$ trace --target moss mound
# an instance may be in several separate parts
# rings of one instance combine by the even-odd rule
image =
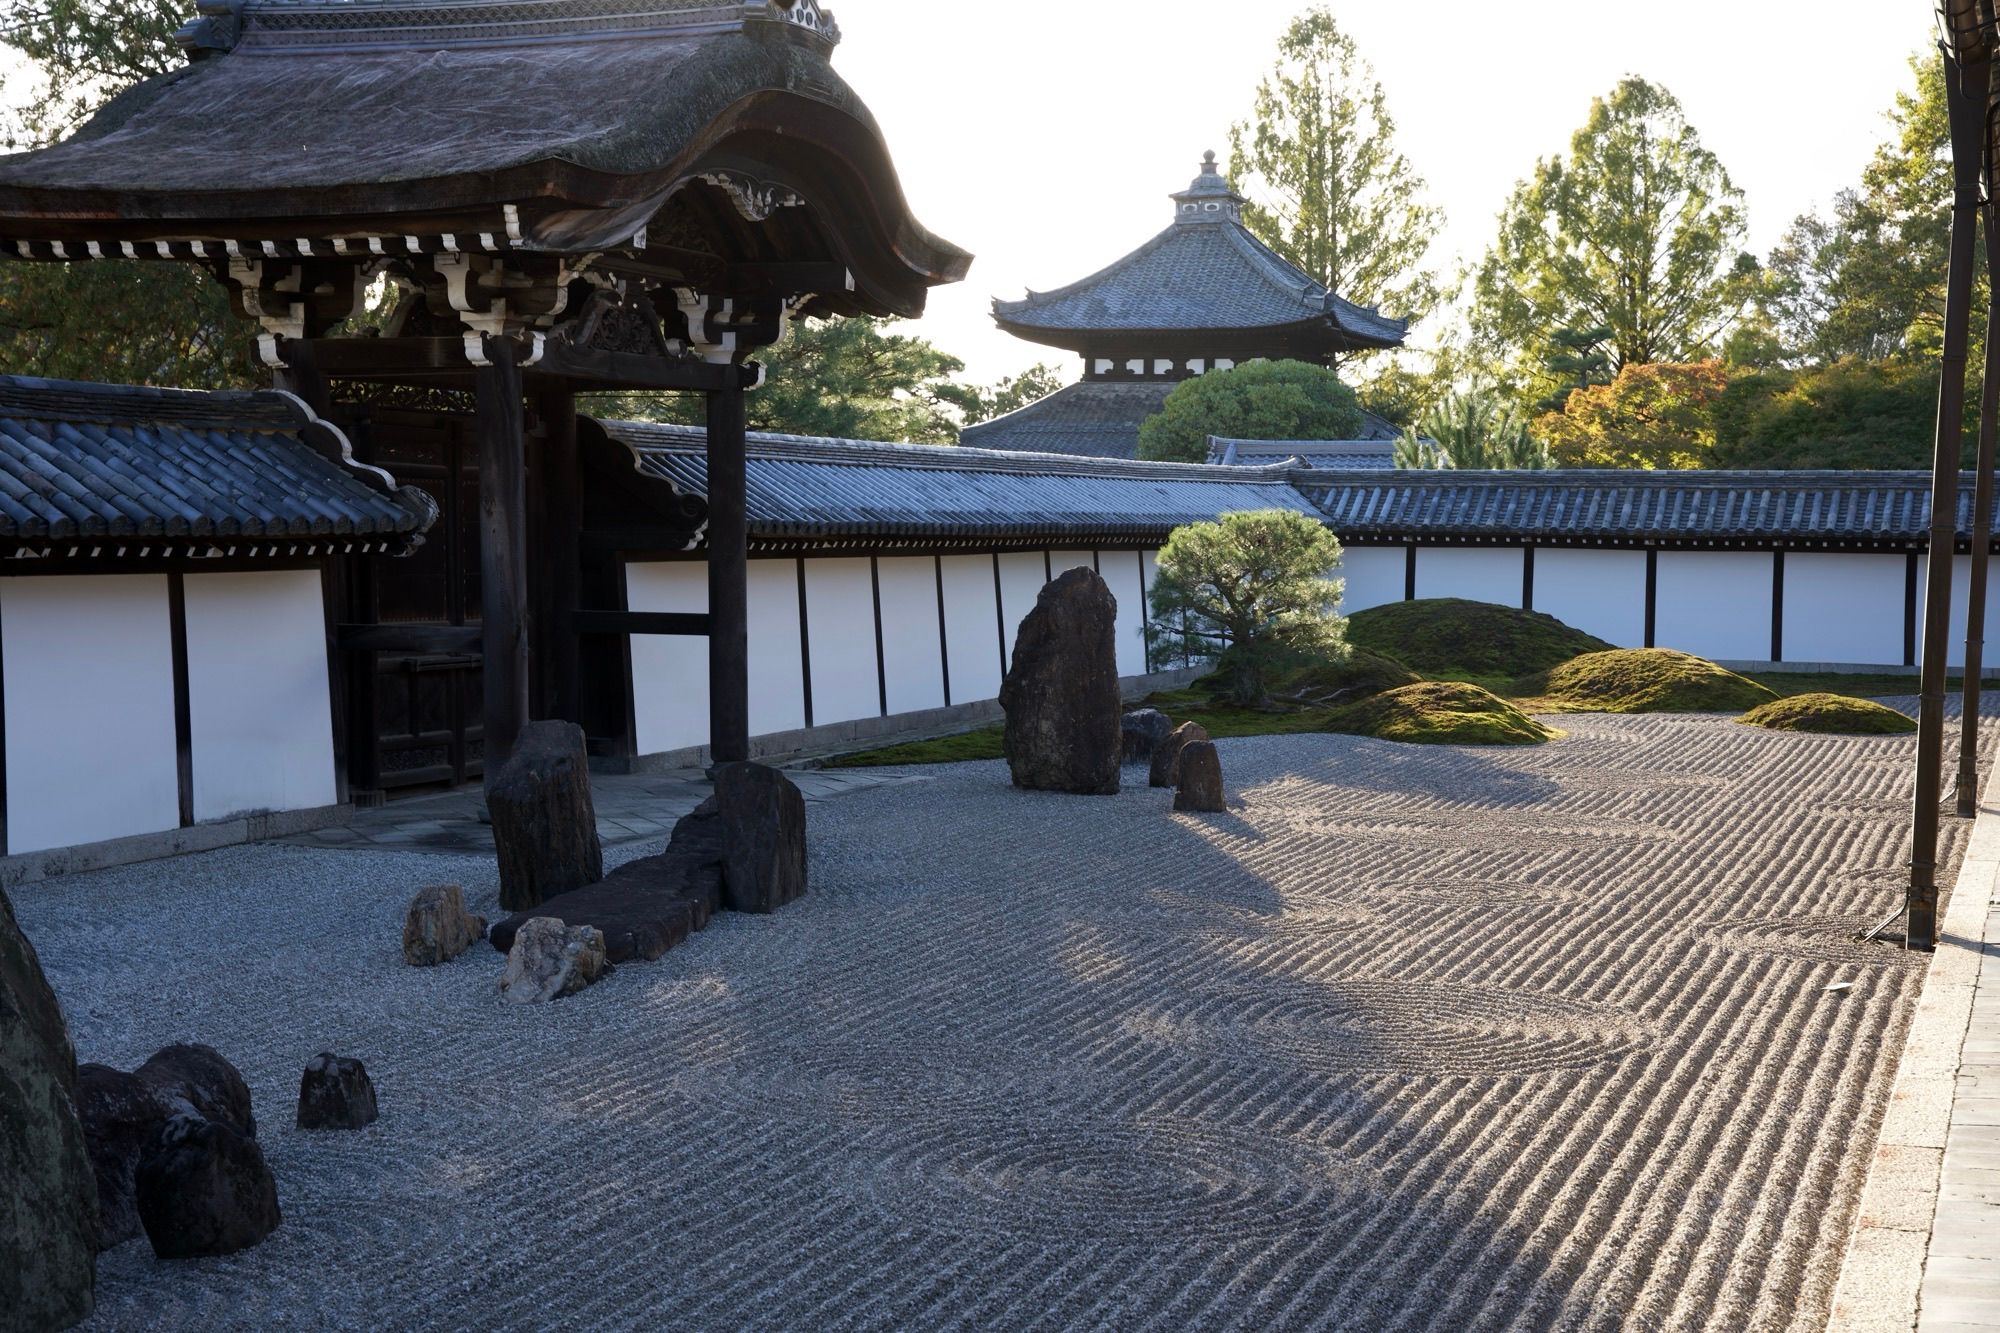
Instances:
[[[1780,699],[1754,708],[1737,720],[1743,723],[1776,730],[1825,734],[1875,735],[1908,733],[1917,730],[1917,723],[1905,714],[1870,700],[1829,693],[1808,693]]]
[[[1612,645],[1569,626],[1547,614],[1469,600],[1444,598],[1389,603],[1353,614],[1347,621],[1348,638],[1357,648],[1392,657],[1425,676],[1502,681],[1545,671],[1580,655],[1611,649]]]
[[[1272,687],[1272,695],[1286,702],[1309,705],[1327,703],[1352,702],[1360,698],[1418,682],[1423,678],[1396,659],[1356,646],[1343,661],[1313,664],[1286,674]]]
[[[1505,700],[1476,685],[1458,682],[1422,682],[1395,688],[1335,710],[1325,725],[1325,730],[1411,743],[1474,745],[1519,745],[1544,743],[1558,734]]]
[[[1630,649],[1588,653],[1559,665],[1535,683],[1539,693],[1556,706],[1581,710],[1621,713],[1664,712],[1742,712],[1770,702],[1777,697],[1768,688],[1699,657],[1667,649]]]

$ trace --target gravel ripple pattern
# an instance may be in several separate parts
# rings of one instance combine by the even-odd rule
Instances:
[[[1847,937],[1898,901],[1911,739],[1775,735],[1713,717],[1575,717],[1564,740],[1523,751],[1413,747],[1324,735],[1222,741],[1235,808],[1223,816],[1174,815],[1168,790],[1084,798],[1012,790],[1000,763],[962,764],[811,807],[812,893],[772,917],[724,916],[680,948],[551,1006],[503,1003],[490,949],[431,970],[401,964],[400,912],[418,886],[457,879],[475,910],[496,916],[494,868],[480,858],[262,845],[87,875],[21,889],[15,905],[67,1008],[80,1057],[130,1067],[172,1040],[211,1042],[246,1072],[286,1217],[271,1241],[242,1255],[165,1266],[135,1241],[100,1260],[98,1328],[1264,1329],[1820,1328],[1922,965]],[[381,1120],[351,1135],[291,1129],[299,1069],[321,1048],[364,1058],[381,1096]]]

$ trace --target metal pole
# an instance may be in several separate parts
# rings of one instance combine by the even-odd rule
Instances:
[[[526,496],[522,386],[514,342],[501,336],[484,339],[484,351],[489,363],[475,372],[475,408],[478,440],[483,703],[483,773],[489,782],[509,755],[529,714],[529,658],[527,614]]]
[[[1993,278],[2000,270],[2000,234],[1995,231],[1995,210],[1989,200],[1985,217],[1986,262],[1989,285],[1989,302],[1972,519],[1966,648],[1965,653],[1959,767],[1955,791],[1956,814],[1967,818],[1976,814],[1978,803],[1978,730],[1982,684],[1984,619],[1990,555],[1996,444],[1996,420],[2000,418],[2000,285]]]
[[[709,640],[711,759],[718,764],[749,759],[747,593],[747,499],[744,389],[738,383],[707,393],[707,428]]]
[[[1944,64],[1955,178],[1942,364],[1934,454],[1932,505],[1921,671],[1918,750],[1914,797],[1910,884],[1906,896],[1906,948],[1929,951],[1935,948],[1937,916],[1936,872],[1949,624],[1970,302],[1977,235],[1987,61],[1963,68],[1947,52]]]

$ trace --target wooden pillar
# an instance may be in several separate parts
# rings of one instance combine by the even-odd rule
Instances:
[[[1943,336],[1944,340],[1933,461],[1932,507],[1920,676],[1919,727],[1912,813],[1911,876],[1906,895],[1906,948],[1929,951],[1935,948],[1938,894],[1936,879],[1943,755],[1943,726],[1968,334],[1977,234],[1988,68],[1985,61],[1965,68],[1948,56],[1945,62],[1946,97],[1950,121],[1955,181]]]
[[[2000,415],[2000,284],[1993,283],[1993,275],[2000,274],[2000,235],[1993,229],[2000,220],[2000,211],[1989,202],[1986,211],[1986,256],[1990,290],[1972,521],[1967,630],[1963,683],[1959,766],[1955,788],[1955,806],[1958,816],[1971,817],[1978,811],[1978,761],[1986,595],[1989,571],[1996,446],[1996,417]]]
[[[503,337],[487,337],[483,345],[489,364],[476,369],[476,425],[479,452],[484,771],[489,782],[510,753],[529,712],[529,665],[527,613],[526,502],[523,403],[515,343]]]
[[[727,388],[707,392],[708,568],[709,598],[710,749],[713,762],[720,764],[749,758],[747,595],[747,486],[745,468],[745,409],[743,388],[733,383]]]
[[[537,399],[537,414],[543,428],[539,493],[543,523],[536,569],[536,632],[541,678],[538,715],[582,723],[580,691],[580,649],[573,614],[581,603],[581,497],[574,394],[565,390],[545,393]]]

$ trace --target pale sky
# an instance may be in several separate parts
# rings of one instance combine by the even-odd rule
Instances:
[[[917,331],[967,362],[969,377],[983,382],[1048,359],[1073,374],[1076,357],[999,334],[989,318],[989,300],[1070,283],[1135,247],[1171,221],[1168,192],[1186,187],[1207,148],[1226,158],[1228,125],[1246,116],[1256,83],[1274,58],[1276,37],[1307,0],[997,0],[977,4],[916,0],[827,0],[845,34],[835,63],[880,119],[919,220],[977,257],[965,283],[936,291]],[[1629,72],[1666,85],[1746,196],[1750,248],[1762,257],[1792,219],[1856,181],[1895,94],[1909,82],[1906,57],[1931,43],[1931,6],[1923,0],[1679,0],[1667,5],[1626,0],[1334,0],[1333,10],[1383,82],[1401,146],[1448,217],[1432,255],[1445,268],[1484,252],[1507,194],[1538,157],[1562,151],[1595,97]]]

